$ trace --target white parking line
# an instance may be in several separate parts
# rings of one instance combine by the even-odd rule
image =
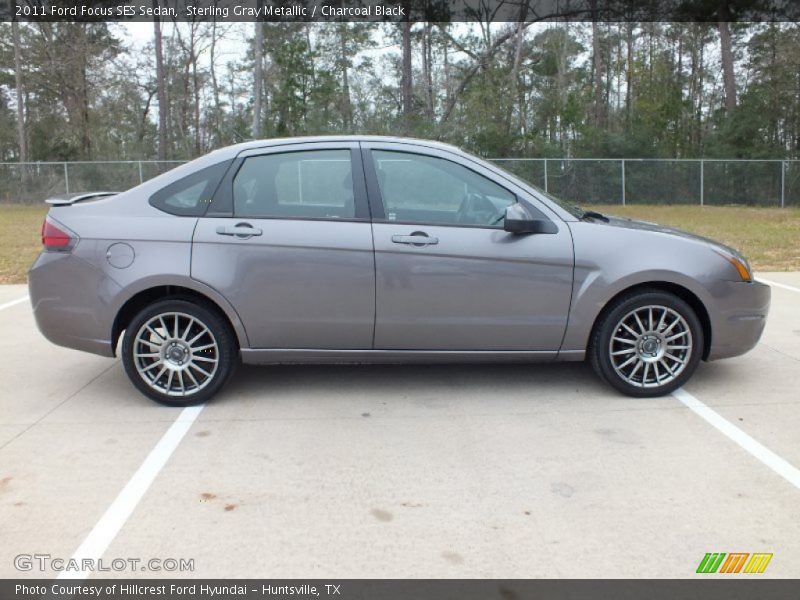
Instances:
[[[9,308],[18,304],[25,302],[29,300],[29,296],[25,296],[25,297],[2,304],[0,304],[0,310],[5,310],[3,309]]]
[[[760,282],[768,285],[777,287],[781,288],[798,293],[800,293],[800,288],[795,287],[785,284],[776,282],[758,277],[754,278]]]
[[[82,559],[99,560],[128,519],[143,496],[202,410],[203,406],[185,407],[100,519],[72,557],[79,565],[83,565]],[[81,570],[79,571],[62,571],[57,579],[85,579],[93,570]]]
[[[694,412],[753,456],[797,488],[800,489],[800,470],[767,448],[689,393],[681,388],[672,392],[673,396]]]

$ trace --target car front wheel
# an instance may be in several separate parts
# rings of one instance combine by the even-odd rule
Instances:
[[[235,343],[229,326],[217,313],[205,307],[186,300],[163,300],[148,306],[134,317],[125,331],[122,348],[122,360],[127,375],[137,389],[154,401],[173,406],[187,406],[204,402],[213,396],[222,386],[230,374],[235,361]]]
[[[690,378],[700,361],[704,345],[702,326],[694,310],[683,300],[672,294],[656,290],[642,290],[623,296],[610,307],[596,327],[590,344],[589,357],[595,371],[607,382],[621,392],[634,397],[653,397],[667,394],[681,386]]]

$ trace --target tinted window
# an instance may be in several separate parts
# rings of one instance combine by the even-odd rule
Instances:
[[[436,224],[488,226],[502,228],[505,208],[517,201],[514,195],[494,182],[456,163],[443,159],[421,155],[388,151],[373,151],[372,153],[387,220]]]
[[[331,218],[354,218],[355,212],[350,150],[322,150],[263,155],[246,158],[233,181],[234,215],[244,217]]]
[[[231,162],[227,161],[198,171],[173,183],[166,186],[151,196],[150,203],[154,207],[171,214],[182,216],[200,216],[204,214],[221,179]]]

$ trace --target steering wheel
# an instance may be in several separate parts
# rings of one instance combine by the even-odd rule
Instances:
[[[464,196],[456,214],[456,219],[459,224],[493,225],[497,223],[498,216],[498,212],[495,206],[488,197],[476,192],[470,192]]]

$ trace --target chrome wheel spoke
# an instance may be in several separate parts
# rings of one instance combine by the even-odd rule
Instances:
[[[217,358],[212,358],[201,356],[194,356],[192,360],[199,361],[215,363],[217,362]]]
[[[163,341],[166,339],[159,333],[154,329],[148,325],[147,326],[146,325],[147,329],[156,339]],[[149,340],[140,339],[142,340],[139,340],[145,343],[150,343]]]
[[[636,312],[634,312],[633,315],[636,323],[640,330],[638,335],[640,334],[644,334],[647,330]]]
[[[633,380],[633,378],[642,366],[644,364],[640,359],[639,361],[637,356],[637,358],[638,362],[634,368],[629,375],[629,379]]]
[[[199,339],[208,332],[207,331],[204,327],[200,333],[196,334],[192,339],[187,342],[190,347]]]
[[[662,309],[662,313],[658,323],[656,327],[656,331],[660,331],[662,330],[664,326],[664,322],[667,315],[667,313],[666,309]]]
[[[189,334],[192,327],[195,323],[196,322],[194,318],[190,318],[188,323],[180,339],[185,340],[186,340]]]
[[[641,385],[644,386],[647,384],[647,379],[649,371],[650,365],[650,363],[646,362],[644,364],[644,370],[643,372]]]
[[[191,369],[186,369],[185,373],[192,382],[197,389],[200,385],[196,378],[195,377],[192,373]]]
[[[624,355],[635,354],[636,350],[633,348],[629,348],[627,349],[621,350],[614,352],[611,353],[612,356],[619,356]]]
[[[217,347],[215,343],[209,343],[211,344],[206,344],[201,346],[193,347],[192,346],[192,351],[197,352]]]
[[[141,373],[145,373],[162,364],[161,361],[156,361],[141,369],[140,371]]]
[[[197,365],[193,363],[190,363],[189,366],[190,369],[193,369],[199,372],[205,376],[210,378],[211,374],[203,369]]]

